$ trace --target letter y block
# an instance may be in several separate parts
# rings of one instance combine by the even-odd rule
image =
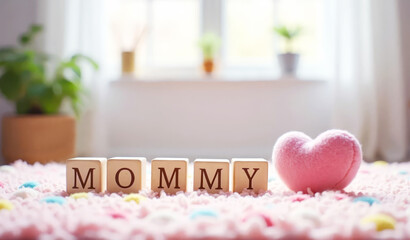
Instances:
[[[66,161],[66,181],[67,193],[88,192],[94,191],[98,193],[101,192],[105,192],[106,188],[106,158],[71,158]]]
[[[182,191],[187,192],[187,177],[188,159],[184,158],[156,158],[151,161],[151,190],[158,192],[163,191],[169,194],[174,194],[177,192]]]
[[[268,183],[268,161],[264,159],[260,158],[232,158],[233,174],[233,192],[241,192],[245,189],[258,193],[260,191],[267,191]]]

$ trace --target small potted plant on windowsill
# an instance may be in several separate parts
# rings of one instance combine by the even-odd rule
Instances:
[[[302,28],[300,27],[295,27],[293,28],[289,27],[282,25],[284,26],[280,26],[274,27],[274,31],[281,37],[285,40],[285,52],[280,54],[278,54],[278,59],[281,69],[282,74],[285,75],[295,75],[297,70],[297,67],[299,59],[299,54],[294,52],[293,45],[293,43],[294,39],[300,35]]]
[[[60,109],[64,101],[69,101],[73,112],[78,116],[80,112],[81,105],[85,95],[85,89],[82,82],[81,68],[78,61],[86,60],[97,70],[98,66],[90,57],[79,54],[73,55],[70,59],[60,62],[57,66],[52,77],[48,77],[46,73],[46,63],[50,61],[50,57],[34,48],[33,41],[36,35],[41,32],[42,27],[38,25],[32,25],[27,32],[22,34],[17,47],[5,47],[0,49],[0,91],[6,99],[14,103],[16,107],[16,115],[5,116],[2,120],[2,152],[5,159],[8,163],[20,159],[24,160],[30,163],[38,162],[61,161],[73,156],[75,152],[75,119],[71,116],[60,114]]]
[[[214,64],[215,57],[220,45],[220,41],[219,37],[214,34],[210,33],[208,33],[203,35],[199,42],[199,45],[202,51],[203,59],[203,68],[205,72],[205,73],[210,74],[214,71],[214,67],[215,63]]]

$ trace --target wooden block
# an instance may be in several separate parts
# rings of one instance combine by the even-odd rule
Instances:
[[[141,189],[145,187],[146,179],[146,158],[138,157],[117,157],[108,159],[107,164],[107,191],[113,193],[113,192],[134,193],[138,193]]]
[[[194,162],[194,185],[193,187],[194,191],[199,190],[205,190],[209,193],[219,193],[220,191],[229,192],[229,160],[225,159],[196,159]]]
[[[268,161],[264,159],[260,158],[232,158],[233,174],[233,192],[241,192],[245,189],[253,191],[257,193],[261,190],[266,191],[268,184]]]
[[[187,175],[188,159],[184,158],[154,158],[151,163],[151,189],[157,192],[164,191],[169,194],[174,194],[179,191],[187,191]]]
[[[66,179],[67,193],[88,192],[94,191],[98,193],[101,192],[105,192],[106,188],[106,166],[107,162],[106,158],[71,158],[66,161]]]

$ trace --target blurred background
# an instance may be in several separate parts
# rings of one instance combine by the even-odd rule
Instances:
[[[81,0],[63,1],[41,0],[0,0],[0,91],[0,114],[2,118],[2,151],[1,164],[21,158],[32,161],[62,160],[71,156],[125,156],[209,158],[256,157],[271,158],[272,147],[279,136],[288,131],[302,131],[313,137],[328,129],[338,128],[350,131],[361,141],[365,160],[403,161],[409,158],[410,113],[410,1],[404,0],[130,0]],[[50,118],[67,113],[77,127]],[[35,122],[39,115],[46,118],[42,123]],[[53,57],[43,61],[41,57],[43,53]],[[81,54],[86,61],[78,61],[77,54]]]

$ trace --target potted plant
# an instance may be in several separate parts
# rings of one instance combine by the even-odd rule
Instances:
[[[295,75],[296,73],[298,63],[299,59],[299,54],[294,52],[293,46],[293,42],[295,38],[299,36],[301,32],[301,27],[296,27],[292,28],[283,25],[281,26],[274,27],[274,31],[281,37],[285,40],[285,52],[280,54],[278,54],[278,58],[281,69],[282,74],[285,75]]]
[[[78,117],[85,94],[85,89],[82,82],[82,73],[79,62],[84,60],[88,62],[97,70],[97,64],[89,57],[79,54],[74,55],[70,58],[58,63],[52,76],[46,74],[46,65],[50,60],[50,56],[36,50],[33,45],[34,38],[42,31],[42,27],[38,25],[31,25],[29,30],[20,36],[18,46],[0,48],[0,91],[4,97],[15,104],[17,114],[3,117],[2,122],[2,152],[5,160],[9,163],[18,159],[22,159],[30,163],[38,162],[61,161],[73,156],[75,152],[75,119],[71,116],[59,114],[63,102],[69,102],[72,110]]]
[[[199,42],[199,45],[202,51],[203,59],[203,67],[204,71],[208,74],[211,74],[214,70],[214,65],[215,56],[218,50],[220,45],[220,41],[219,37],[214,34],[210,33],[208,33],[203,35]]]

